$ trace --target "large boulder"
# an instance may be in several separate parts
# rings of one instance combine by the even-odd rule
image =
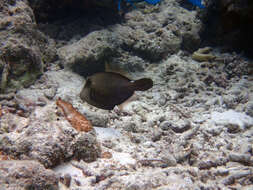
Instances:
[[[47,60],[47,61],[55,59],[56,55],[51,42],[37,29],[37,27],[32,9],[28,5],[26,1],[15,1],[17,0],[10,1],[4,0],[0,2],[0,55],[1,53],[0,62],[0,75],[1,85],[0,87],[2,92],[6,92],[15,90],[24,87],[28,86],[33,83],[38,76],[42,74],[43,70],[43,61]]]
[[[72,67],[76,71],[87,76],[87,70],[91,73],[102,71],[107,63],[112,67],[117,68],[123,68],[127,71],[133,72],[143,70],[148,62],[158,62],[167,57],[176,53],[182,48],[191,52],[199,48],[201,42],[199,33],[202,29],[202,24],[197,17],[197,11],[189,11],[176,4],[174,0],[164,0],[160,5],[154,6],[144,3],[136,3],[135,5],[137,8],[125,13],[122,18],[124,22],[111,25],[107,27],[103,26],[97,20],[92,24],[87,24],[86,28],[91,28],[91,32],[86,35],[77,27],[82,25],[86,18],[83,14],[83,19],[73,25],[72,23],[65,23],[65,28],[69,28],[68,31],[72,29],[68,27],[70,25],[74,27],[73,36],[71,40],[67,39],[65,44],[58,49],[58,54],[64,64]],[[58,36],[66,36],[67,32],[60,30]],[[94,32],[92,28],[97,24],[97,28]],[[112,20],[115,16],[119,17],[119,15],[113,15]],[[106,13],[103,19],[106,20]],[[135,59],[131,58],[135,55]],[[136,61],[138,66],[135,65]]]
[[[111,35],[109,31],[105,30],[95,31],[89,34],[78,41],[68,45],[66,45],[58,49],[58,53],[64,65],[71,68],[78,73],[83,75],[90,74],[96,71],[103,71],[105,62],[110,60],[111,57],[115,51],[113,44],[109,43],[109,40]]]

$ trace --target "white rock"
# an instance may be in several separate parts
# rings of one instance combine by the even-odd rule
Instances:
[[[126,153],[124,153],[114,152],[113,154],[113,158],[114,160],[119,162],[120,164],[124,165],[131,164],[129,165],[134,165],[136,164],[136,160],[132,158],[130,154]]]
[[[216,112],[211,113],[211,121],[212,121],[217,125],[229,125],[227,124],[237,125],[242,129],[244,129],[249,126],[253,125],[253,118],[243,113],[240,113],[233,110],[230,110],[222,113]]]
[[[97,134],[97,138],[100,140],[106,140],[117,139],[121,137],[121,133],[118,131],[112,128],[108,128],[94,127],[95,130]]]

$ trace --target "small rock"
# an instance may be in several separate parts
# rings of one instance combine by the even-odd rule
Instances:
[[[155,142],[160,140],[162,136],[162,132],[160,131],[154,131],[154,133],[152,135],[152,141]]]
[[[222,158],[217,158],[213,160],[201,161],[200,162],[198,165],[198,168],[202,170],[203,169],[210,169],[211,167],[215,167],[224,165],[229,161],[225,158],[224,158],[220,157]]]
[[[193,53],[192,58],[193,59],[200,62],[211,61],[215,59],[217,57],[208,52],[212,51],[211,50],[211,49],[207,47],[208,48],[202,48],[198,50]]]
[[[37,100],[36,105],[40,106],[44,106],[48,103],[47,102],[43,101],[38,101]]]
[[[238,170],[240,171],[236,171],[235,173],[231,175],[234,179],[238,180],[238,179],[246,177],[252,175],[252,171],[250,170],[245,170],[247,171],[243,170]]]
[[[210,160],[206,161],[202,161],[198,164],[198,168],[202,170],[203,169],[210,169],[211,167],[215,167],[216,166],[214,162]]]
[[[164,96],[160,96],[162,97],[158,100],[158,104],[161,106],[164,106],[166,104],[167,100]]]
[[[253,125],[253,118],[243,113],[235,112],[234,110],[230,110],[222,113],[217,112],[213,112],[211,115],[211,120],[217,125],[226,125],[224,126],[231,124],[229,125],[239,126],[241,130],[243,130]],[[233,128],[235,128],[234,126]]]
[[[101,155],[102,158],[108,159],[112,158],[112,154],[109,152],[103,152]]]
[[[123,127],[125,131],[136,133],[138,132],[138,130],[136,124],[133,122],[126,122],[128,123],[124,123],[124,127]]]
[[[97,138],[101,141],[108,142],[105,144],[113,144],[114,147],[114,144],[115,140],[122,137],[122,135],[118,130],[111,128],[94,127],[95,130],[97,135]]]
[[[241,143],[240,152],[243,154],[251,154],[251,156],[253,152],[253,148],[252,144],[247,143],[243,143],[242,145]]]
[[[70,174],[66,174],[62,177],[60,177],[60,181],[67,187],[69,188],[71,183],[71,180],[72,178]]]
[[[115,143],[110,140],[104,140],[102,143],[102,145],[110,149],[114,148],[116,145]]]
[[[186,141],[194,137],[194,135],[196,135],[200,127],[199,125],[197,126],[196,126],[189,130],[183,134],[182,138]]]
[[[218,169],[217,172],[216,170],[214,174],[220,176],[227,176],[229,174],[229,170],[227,169]]]
[[[102,114],[86,110],[82,111],[81,113],[86,116],[89,121],[91,121],[92,125],[98,127],[106,127],[109,120],[109,116],[105,114]]]
[[[15,94],[13,93],[9,93],[7,94],[0,94],[0,101],[3,100],[10,100],[14,98],[15,96]]]
[[[246,114],[252,117],[253,119],[253,101],[249,101],[245,106],[245,110]]]
[[[51,100],[55,97],[56,93],[56,88],[49,88],[51,89],[46,89],[44,92],[45,97],[46,97]]]
[[[222,131],[223,133],[223,127],[221,126],[207,126],[209,127],[205,128],[206,132],[207,132],[213,136],[217,136],[221,134]]]
[[[243,154],[235,153],[231,153],[229,156],[229,160],[233,162],[238,162],[246,165],[253,166],[253,159],[252,159],[250,154]]]
[[[142,138],[134,134],[132,134],[130,138],[131,140],[131,142],[138,144],[140,143],[142,139],[140,139]]]
[[[228,132],[231,133],[237,133],[241,131],[240,127],[237,125],[231,124],[229,124],[224,127],[226,127]]]
[[[252,175],[252,171],[248,170],[247,171],[241,170],[243,171],[236,171],[236,173],[235,174],[231,174],[231,175],[224,179],[222,183],[225,185],[230,185],[234,184],[236,180],[243,178],[245,178]]]
[[[80,134],[76,139],[76,141],[73,145],[75,158],[80,159],[81,159],[86,162],[90,162],[95,161],[99,156],[100,158],[101,150],[100,146],[97,141],[95,133],[92,131],[89,132]]]
[[[170,129],[172,124],[171,122],[167,121],[162,121],[164,122],[160,123],[160,128],[165,131]]]
[[[166,162],[167,167],[173,167],[177,165],[177,161],[173,155],[169,154],[167,156],[163,156],[162,159],[164,162],[165,164]]]
[[[230,176],[226,178],[221,182],[225,185],[231,185],[235,183],[235,178],[234,180],[233,176]]]
[[[170,126],[171,129],[176,133],[182,133],[190,129],[191,127],[191,123],[187,120],[185,120],[183,121],[176,125],[176,124]]]

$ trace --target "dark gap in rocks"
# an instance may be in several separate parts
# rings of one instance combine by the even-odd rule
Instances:
[[[105,28],[108,26],[121,22],[122,18],[119,13],[117,9],[117,1],[112,1],[111,3],[107,3],[102,4],[95,0],[94,1],[86,0],[53,0],[55,1],[47,0],[40,1],[38,0],[29,0],[30,5],[33,9],[38,26],[41,31],[50,37],[56,40],[71,41],[74,37],[74,40],[78,40],[91,32]]]
[[[116,16],[118,14],[117,7],[117,2],[112,0],[103,1],[103,3],[99,3],[102,1],[96,0],[91,1],[89,0],[53,0],[55,1],[49,0],[29,0],[29,3],[31,7],[34,11],[35,17],[38,23],[41,23],[52,22],[56,20],[62,19],[77,14],[82,15],[88,17],[98,17],[102,15],[105,19],[108,14]],[[113,16],[111,19],[112,23],[114,21]],[[102,14],[105,12],[107,14]],[[107,20],[110,21],[110,19]]]
[[[253,57],[253,36],[252,38],[253,30],[252,24],[253,22],[253,1],[249,0],[243,0],[239,2],[234,1],[230,1],[212,1],[208,7],[208,11],[201,15],[202,20],[205,25],[205,29],[201,35],[202,41],[203,41],[201,46],[216,46],[223,47],[225,51],[235,51],[238,53],[243,53],[249,57]]]

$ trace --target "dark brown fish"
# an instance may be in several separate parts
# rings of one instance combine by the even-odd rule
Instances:
[[[133,95],[134,91],[143,91],[147,90],[153,86],[153,83],[151,79],[145,78],[134,81],[132,81],[126,77],[121,75],[117,73],[109,72],[100,72],[102,73],[97,73],[87,78],[87,80],[80,94],[81,99],[94,106],[103,109],[110,110],[114,108],[114,106],[121,104]]]

